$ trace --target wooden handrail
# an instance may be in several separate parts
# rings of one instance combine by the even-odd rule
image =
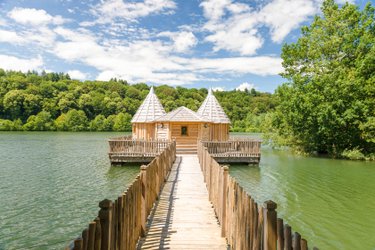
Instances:
[[[130,137],[120,137],[116,138],[108,139],[109,145],[109,155],[118,153],[127,154],[144,154],[149,155],[153,154],[155,155],[159,154],[164,151],[164,149],[168,147],[171,141],[167,140],[143,140],[133,139]]]
[[[208,150],[206,142],[198,143],[198,157],[207,187],[210,199],[222,228],[222,236],[226,238],[231,249],[248,249],[252,250],[265,249],[269,250],[284,249],[293,249],[294,250],[307,249],[307,241],[300,236],[296,231],[292,238],[291,228],[288,224],[284,225],[283,219],[277,218],[276,203],[271,200],[264,202],[263,206],[259,205],[239,184],[233,177],[229,175],[229,168],[226,166],[220,166],[211,155]],[[225,144],[224,141],[219,144]]]
[[[88,227],[82,231],[82,236],[79,237],[67,248],[76,250],[97,249],[107,250],[112,249],[135,249],[138,239],[145,234],[147,217],[150,212],[171,169],[176,158],[176,142],[169,142],[167,146],[162,150],[161,154],[154,158],[150,164],[141,166],[140,172],[130,186],[117,199],[113,201],[105,199],[99,203],[100,210],[97,217],[90,223]]]
[[[248,139],[244,140],[240,140],[220,141],[202,141],[203,146],[206,147],[209,153],[214,156],[217,155],[231,155],[235,156],[236,155],[245,157],[246,156],[260,156],[261,141],[259,140],[253,140]]]

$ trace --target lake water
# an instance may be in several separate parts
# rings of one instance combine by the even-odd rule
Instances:
[[[120,134],[110,133],[95,133],[19,132],[6,133],[2,132],[0,136],[0,249],[63,249],[71,240],[75,238],[90,221],[96,217],[98,210],[98,202],[106,198],[114,199],[130,184],[139,172],[139,166],[123,168],[119,167],[110,167],[107,154],[108,150],[107,139]]]
[[[139,166],[126,167],[110,167],[107,155],[108,149],[107,138],[123,134],[115,133],[0,132],[0,249],[61,249],[79,234],[82,230],[97,214],[99,201],[105,198],[112,199],[125,190],[139,172]],[[295,156],[286,151],[275,151],[265,147],[262,151],[260,167],[230,166],[230,172],[259,203],[271,199],[278,203],[278,214],[313,245],[323,249],[375,249],[375,164],[371,162],[357,162]]]

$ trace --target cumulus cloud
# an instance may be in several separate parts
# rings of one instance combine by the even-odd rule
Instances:
[[[205,41],[212,43],[214,51],[225,50],[234,52],[238,52],[242,55],[253,55],[263,44],[263,40],[256,28],[257,22],[257,16],[252,14],[251,8],[244,4],[238,3],[234,3],[230,0],[222,0],[218,1],[214,0],[205,0],[200,5],[203,9],[204,16],[208,19],[207,23],[203,26],[203,29],[212,33],[206,37]]]
[[[81,24],[84,26],[88,26],[93,25],[98,23],[102,24],[107,23],[111,23],[113,19],[118,18],[124,19],[130,21],[135,21],[139,18],[147,16],[152,14],[167,13],[175,9],[177,4],[172,0],[146,0],[139,2],[132,2],[120,0],[105,0],[107,1],[102,1],[91,9],[91,11],[97,18],[97,20],[90,22],[82,22]]]
[[[24,38],[24,37],[19,36],[16,32],[11,31],[3,30],[0,29],[0,42],[5,42],[15,44],[21,44],[26,42]]]
[[[240,84],[237,88],[236,86],[236,90],[241,91],[245,91],[247,88],[247,90],[256,89],[255,85],[251,83],[243,82],[245,83]]]
[[[200,5],[203,9],[204,15],[208,21],[203,25],[203,30],[210,32],[206,37],[205,41],[212,43],[214,51],[224,50],[238,53],[241,55],[253,55],[264,45],[264,38],[260,32],[261,27],[268,27],[273,42],[281,43],[287,35],[310,17],[318,13],[321,0],[272,0],[258,9],[252,9],[248,5],[241,3],[236,3],[231,0],[205,0]]]
[[[6,70],[19,70],[24,72],[30,70],[40,70],[43,65],[43,60],[41,56],[39,56],[36,58],[24,59],[13,56],[4,55],[0,54],[0,68],[2,68]]]
[[[262,8],[262,10],[258,13],[262,22],[270,28],[271,37],[274,42],[280,43],[293,29],[298,28],[301,23],[307,20],[307,18],[312,16],[316,14],[319,10],[319,5],[315,1],[307,0],[273,0]]]
[[[34,24],[41,23],[40,27],[27,25],[26,19],[17,18],[15,14],[17,8],[12,10],[8,16],[17,19],[20,24],[24,22],[26,28],[16,31],[0,30],[0,38],[8,42],[19,43],[25,42],[38,45],[32,47],[42,49],[67,62],[79,63],[97,69],[97,80],[108,80],[114,77],[125,79],[131,82],[151,82],[159,84],[171,84],[176,85],[207,81],[211,82],[220,80],[224,76],[232,76],[237,77],[247,74],[252,74],[264,76],[276,75],[282,71],[281,59],[277,56],[254,56],[257,47],[251,39],[260,39],[256,26],[259,16],[249,18],[248,14],[252,11],[248,5],[233,3],[229,0],[220,0],[222,7],[208,6],[205,16],[212,18],[205,25],[207,31],[212,31],[211,35],[207,37],[207,41],[216,41],[217,50],[226,49],[236,51],[240,50],[242,56],[223,55],[206,57],[192,53],[188,56],[181,54],[191,52],[191,49],[198,45],[198,39],[194,34],[200,30],[179,27],[180,31],[173,31],[156,32],[153,38],[141,35],[147,31],[142,30],[139,37],[132,39],[121,39],[105,36],[100,31],[100,25],[94,27],[68,28],[63,25],[54,26],[50,25],[42,25],[53,21],[53,16],[42,10],[39,14],[44,15],[44,19],[34,20]],[[134,2],[129,3],[117,0],[103,1],[101,4],[109,4],[105,9],[109,13],[112,9],[110,4],[126,5],[129,11],[135,11],[132,15],[121,12],[121,18],[135,18],[150,14],[152,12],[136,10],[141,7]],[[174,2],[163,0],[146,0],[138,3],[152,9],[154,4],[164,2],[170,3],[169,7],[159,7],[158,11],[175,8]],[[39,57],[27,61],[32,69],[43,66],[43,59]],[[72,78],[85,79],[89,76],[77,70],[68,71]],[[17,58],[9,58],[9,65],[17,65]],[[26,68],[24,59],[19,59],[22,67]],[[217,32],[218,27],[224,34]],[[134,32],[140,32],[137,27]],[[228,45],[225,40],[231,40]],[[210,1],[204,1],[202,5],[207,3]],[[226,18],[228,12],[231,17]],[[116,14],[118,18],[120,14]]]
[[[166,37],[170,38],[173,42],[173,47],[176,52],[186,52],[193,47],[197,45],[198,41],[194,34],[192,32],[188,31],[184,31],[180,32],[162,32],[157,35],[160,37]]]
[[[87,74],[82,72],[78,70],[70,70],[67,72],[71,78],[72,79],[84,80],[87,79],[88,74],[87,76]]]
[[[56,25],[60,25],[66,22],[67,20],[62,17],[58,15],[57,16],[53,16],[49,14],[44,10],[43,9],[27,8],[18,8],[16,7],[11,10],[8,14],[9,17],[18,23],[25,25],[29,25],[33,26],[44,25],[52,24]]]

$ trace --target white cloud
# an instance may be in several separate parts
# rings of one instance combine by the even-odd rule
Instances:
[[[236,90],[241,91],[245,91],[247,88],[247,90],[256,89],[255,85],[251,83],[243,82],[245,83],[240,84],[236,89]]]
[[[131,21],[135,21],[139,18],[147,16],[153,14],[158,14],[163,12],[168,14],[171,11],[176,8],[176,3],[172,0],[145,0],[141,2],[131,2],[120,0],[107,0],[100,3],[92,8],[91,12],[99,18],[93,22],[82,22],[82,26],[88,26],[93,25],[97,23],[111,23],[114,18],[120,18]]]
[[[88,74],[87,76],[87,74],[82,72],[78,70],[70,70],[67,72],[71,78],[72,79],[84,80],[87,79]]]
[[[104,43],[100,43],[95,36],[86,30],[72,30],[64,28],[57,28],[53,30],[65,40],[56,42],[52,52],[57,56],[70,62],[82,63],[94,67],[100,72],[96,78],[100,80],[107,80],[113,77],[125,79],[131,82],[151,82],[163,84],[186,84],[201,81],[208,80],[207,74],[211,74],[209,80],[213,81],[217,80],[219,74],[230,75],[238,75],[251,73],[258,75],[274,75],[280,73],[282,70],[280,58],[267,56],[259,57],[239,57],[217,58],[188,58],[175,55],[175,43],[166,43],[159,40],[154,41],[144,40],[137,40],[132,42],[122,43],[118,43],[117,40],[108,40]],[[174,35],[179,36],[174,33],[163,34],[166,35]]]
[[[314,15],[319,11],[319,7],[315,1],[311,0],[273,0],[265,6],[262,9],[259,14],[262,22],[267,25],[270,29],[271,35],[273,41],[279,43],[283,41],[283,40],[293,29],[298,28],[301,23],[307,20],[307,18]]]
[[[16,32],[4,30],[0,30],[0,42],[5,42],[15,44],[21,44],[26,42],[24,38],[18,35]]]
[[[180,32],[162,32],[157,35],[160,37],[169,37],[173,42],[173,46],[175,51],[178,52],[186,52],[193,47],[197,45],[198,41],[194,34],[192,32],[188,31],[184,31]]]
[[[282,60],[278,57],[262,56],[256,57],[238,57],[216,58],[211,59],[205,58],[200,59],[196,58],[190,59],[186,59],[186,65],[183,66],[187,69],[192,70],[200,72],[206,72],[221,74],[230,74],[234,75],[239,74],[252,74],[265,76],[270,75],[276,75],[282,72],[283,69],[281,64]]]
[[[11,10],[8,14],[9,17],[14,20],[18,23],[25,25],[29,25],[33,26],[44,25],[52,24],[56,25],[60,25],[66,22],[67,20],[58,15],[56,16],[52,16],[42,9],[26,8],[18,8],[16,7]]]
[[[225,50],[234,52],[238,52],[242,55],[253,55],[263,44],[263,39],[258,33],[256,26],[258,21],[257,19],[257,15],[253,15],[251,8],[247,5],[239,3],[234,3],[230,0],[220,0],[218,4],[216,0],[206,0],[199,5],[203,8],[204,15],[208,20],[203,29],[212,33],[206,37],[205,41],[212,43],[214,45],[213,50],[216,52],[220,50]]]
[[[204,41],[212,43],[214,52],[224,50],[238,53],[242,55],[252,55],[256,54],[257,50],[263,46],[264,40],[260,32],[260,28],[264,26],[268,27],[273,42],[280,43],[293,29],[297,28],[310,17],[318,13],[321,0],[273,0],[269,1],[258,9],[252,9],[248,5],[241,3],[235,3],[231,0],[205,0],[200,5],[203,9],[204,15],[208,21],[203,25],[203,30],[209,32]]]
[[[30,70],[40,70],[43,65],[43,60],[41,56],[39,56],[36,58],[26,59],[22,59],[17,57],[5,55],[0,55],[0,68],[2,68],[6,70],[19,70],[24,72]]]

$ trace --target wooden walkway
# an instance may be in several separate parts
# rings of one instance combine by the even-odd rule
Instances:
[[[185,155],[178,156],[167,181],[163,189],[159,200],[150,216],[147,235],[139,241],[138,249],[228,249],[225,238],[221,237],[221,229],[211,204],[209,201],[207,188],[204,182],[197,155]]]

